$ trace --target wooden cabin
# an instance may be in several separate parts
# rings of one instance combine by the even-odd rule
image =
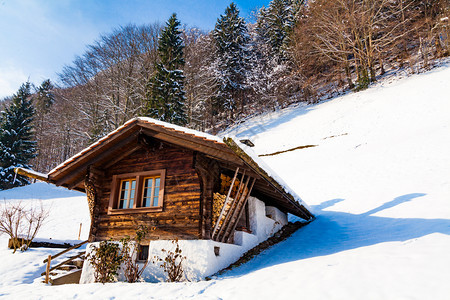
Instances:
[[[91,227],[89,240],[93,242],[112,239],[117,240],[126,236],[134,236],[139,225],[144,225],[151,229],[144,239],[143,244],[156,240],[209,240],[225,243],[233,243],[236,230],[251,232],[249,222],[248,201],[249,197],[257,198],[268,207],[273,207],[285,214],[290,213],[308,221],[314,217],[298,196],[288,190],[287,186],[262,164],[244,145],[229,138],[222,138],[148,118],[136,118],[127,122],[122,126],[58,166],[46,175],[44,180],[67,188],[85,192],[88,199],[91,217]]]

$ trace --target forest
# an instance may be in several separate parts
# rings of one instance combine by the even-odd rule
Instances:
[[[213,30],[208,32],[197,28],[186,28],[174,13],[165,24],[126,25],[101,36],[71,63],[64,66],[56,81],[45,80],[39,87],[25,82],[16,94],[0,101],[0,190],[26,184],[26,180],[15,178],[13,167],[26,167],[45,173],[84,148],[136,116],[146,116],[214,134],[253,115],[280,109],[299,102],[315,103],[349,91],[363,90],[386,73],[401,70],[416,73],[432,68],[437,60],[449,55],[449,29],[450,0],[314,0],[272,0],[268,6],[255,11],[253,21],[249,22],[242,18],[236,5],[232,2],[218,18]]]

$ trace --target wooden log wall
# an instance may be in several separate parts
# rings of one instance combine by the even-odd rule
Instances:
[[[195,153],[194,161],[195,161],[194,165],[200,179],[201,189],[201,207],[200,212],[201,220],[200,224],[201,238],[204,239],[211,239],[212,235],[212,227],[213,193],[220,188],[220,168],[217,162],[199,153]]]
[[[194,155],[193,151],[179,148],[165,143],[161,143],[158,147],[143,147],[108,168],[102,181],[100,196],[97,201],[98,215],[95,226],[96,237],[97,241],[112,239],[116,240],[128,235],[133,237],[139,225],[145,225],[149,227],[150,231],[143,242],[158,239],[195,239],[202,238],[202,231],[200,211],[200,205],[201,189],[199,177],[194,167]],[[164,193],[163,210],[156,212],[135,213],[108,215],[108,208],[111,190],[112,176],[127,173],[150,171],[159,169],[166,169]]]
[[[96,229],[96,223],[98,219],[99,215],[97,205],[98,199],[102,197],[102,183],[105,176],[104,172],[92,166],[88,166],[87,174],[84,181],[85,188],[89,209],[91,222],[88,241],[95,241]]]

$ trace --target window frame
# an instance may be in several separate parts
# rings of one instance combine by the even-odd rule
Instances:
[[[156,175],[157,176],[145,176],[143,179],[142,192],[140,202],[141,200],[141,207],[146,207],[144,208],[153,207],[157,207],[160,205],[154,206],[152,205],[147,207],[147,206],[142,205],[144,204],[144,198],[148,198],[150,197],[145,197],[145,190],[146,188],[148,189],[149,187],[146,187],[146,179],[152,179],[152,186],[149,188],[151,189],[150,200],[150,204],[153,204],[154,202],[155,195],[154,190],[156,186],[156,178],[160,178],[158,189],[160,189],[161,185],[161,180],[160,176]],[[158,205],[159,203],[159,192],[157,197],[158,199]]]
[[[137,213],[154,212],[163,211],[165,182],[165,177],[166,169],[159,169],[161,170],[156,170],[140,172],[119,174],[112,176],[111,191],[108,209],[108,214],[120,214]],[[144,179],[151,177],[157,177],[160,176],[160,184],[158,196],[158,206],[143,207],[143,201]],[[121,188],[121,183],[125,180],[136,180],[135,192],[133,202],[133,208],[118,208]]]
[[[129,208],[130,200],[133,200],[133,207],[134,205],[135,195],[137,188],[137,183],[136,178],[126,178],[124,179],[120,179],[119,185],[118,202],[117,204],[118,208],[116,209],[124,209]],[[129,189],[125,189],[126,191],[126,197],[123,199],[125,203],[124,208],[119,208],[121,199],[122,186],[124,182],[129,182]],[[132,193],[133,190],[133,199],[130,197]],[[133,180],[134,182],[134,190],[133,187]]]

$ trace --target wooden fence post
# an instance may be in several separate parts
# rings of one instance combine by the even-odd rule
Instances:
[[[49,280],[49,273],[51,261],[51,257],[53,256],[49,255],[48,256],[47,264],[46,268],[45,279],[44,283],[47,284],[48,284]]]
[[[82,223],[80,223],[79,231],[78,240],[80,240],[82,225]]]

